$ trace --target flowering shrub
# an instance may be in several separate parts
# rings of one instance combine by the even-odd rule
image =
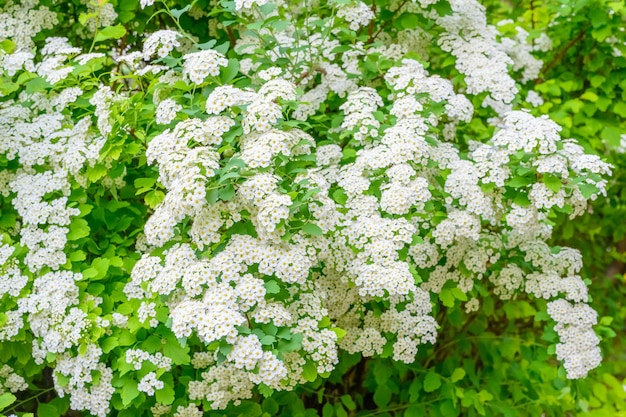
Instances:
[[[569,379],[583,378],[601,363],[596,313],[591,306],[579,251],[550,243],[555,217],[575,218],[586,212],[588,201],[604,195],[612,167],[561,133],[561,127],[547,117],[530,112],[542,98],[523,89],[538,76],[543,63],[532,55],[550,48],[547,36],[531,42],[523,28],[510,38],[487,21],[484,7],[473,0],[381,2],[339,1],[315,4],[260,1],[195,1],[187,5],[154,1],[43,2],[24,0],[9,3],[1,9],[0,188],[2,213],[0,347],[0,406],[18,415],[34,410],[27,395],[19,402],[14,394],[47,386],[36,406],[37,415],[62,415],[69,409],[100,417],[110,415],[201,416],[206,409],[246,415],[274,414],[290,401],[286,393],[327,379],[332,383],[361,358],[374,358],[375,380],[380,387],[393,376],[380,369],[388,357],[401,367],[421,360],[445,362],[432,347],[451,329],[488,321],[500,307],[513,319],[535,315],[545,329],[545,346],[561,362],[545,365]],[[446,407],[477,409],[495,396],[483,390],[444,394]],[[341,395],[341,403],[325,403],[323,415],[346,415],[358,407],[350,395]],[[438,391],[443,373],[429,370],[414,390]],[[451,385],[472,374],[469,363],[444,368]],[[377,390],[372,401],[381,408],[390,402],[391,391]],[[301,407],[284,413],[311,415]],[[367,399],[356,397],[359,407],[368,408]],[[525,313],[516,316],[513,306],[523,306]]]

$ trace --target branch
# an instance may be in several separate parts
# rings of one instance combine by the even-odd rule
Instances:
[[[409,0],[404,0],[400,5],[393,13],[380,27],[372,36],[371,34],[369,38],[366,43],[367,44],[371,44],[375,39],[393,19],[393,18],[404,6],[408,1]]]
[[[235,47],[236,43],[236,39],[233,32],[232,27],[231,29],[230,25],[226,27],[226,31],[229,39],[230,47],[233,48]]]
[[[586,31],[589,25],[585,25],[579,32],[576,37],[571,40],[553,59],[544,69],[542,72],[542,77],[537,79],[534,84],[537,85],[544,82],[544,77],[565,55],[568,51],[570,49],[583,38]]]

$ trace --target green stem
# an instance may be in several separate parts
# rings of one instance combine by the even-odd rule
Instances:
[[[19,407],[33,400],[38,398],[38,397],[47,393],[54,390],[54,387],[50,387],[36,394],[17,403],[10,408],[1,412],[8,414],[17,409]]]

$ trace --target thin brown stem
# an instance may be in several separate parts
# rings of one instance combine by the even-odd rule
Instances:
[[[587,29],[589,25],[584,26],[579,32],[576,37],[575,37],[567,44],[565,46],[553,59],[544,69],[542,72],[542,76],[535,81],[535,85],[540,84],[544,82],[544,76],[560,61],[571,48],[583,38]]]
[[[231,27],[227,25],[226,30],[229,40],[230,46],[232,48],[234,48],[236,44],[236,39],[234,35],[234,33]]]
[[[385,28],[389,23],[393,21],[393,17],[401,10],[408,1],[409,0],[404,0],[400,5],[386,21],[382,23],[378,30],[372,35],[371,34],[369,38],[366,43],[367,44],[371,44],[376,38]]]

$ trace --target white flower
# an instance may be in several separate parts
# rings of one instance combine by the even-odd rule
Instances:
[[[202,84],[209,75],[216,77],[220,72],[219,68],[224,67],[228,65],[228,60],[220,53],[211,49],[184,55],[183,74],[184,78],[196,84]]]

